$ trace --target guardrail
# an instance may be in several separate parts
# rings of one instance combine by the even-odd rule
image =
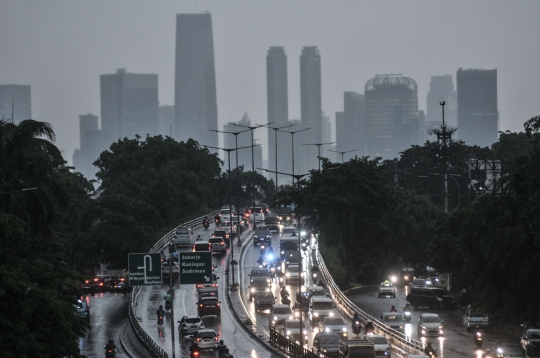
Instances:
[[[140,324],[135,314],[135,309],[138,304],[138,297],[141,290],[141,286],[138,286],[133,289],[128,310],[129,321],[132,328],[139,340],[153,357],[160,358],[168,358],[168,353],[163,350],[145,331]],[[177,227],[164,235],[150,250],[149,253],[157,253],[170,242],[175,233]],[[190,227],[192,229],[196,229],[201,227],[203,222],[204,217],[200,217],[178,226]],[[214,211],[206,216],[213,218],[218,211]]]
[[[334,281],[328,270],[320,253],[318,249],[312,249],[315,253],[314,257],[318,264],[319,268],[322,273],[333,300],[338,303],[342,310],[351,318],[354,314],[356,312],[365,320],[373,322],[376,333],[385,335],[393,345],[395,347],[400,349],[409,354],[423,354],[423,344],[419,341],[413,339],[400,332],[394,330],[380,322],[379,320],[363,311],[345,296]]]
[[[270,329],[270,340],[275,343],[282,347],[284,352],[285,352],[291,357],[315,358],[319,358],[319,356],[314,349],[303,347],[293,339],[288,338],[282,334],[273,326]]]

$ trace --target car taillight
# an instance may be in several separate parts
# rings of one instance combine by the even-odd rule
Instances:
[[[99,283],[100,286],[103,286],[103,283]]]
[[[220,244],[223,245],[225,244],[224,241],[221,241]]]
[[[220,305],[220,303],[217,303],[218,308]],[[216,284],[216,286],[217,286],[217,285]]]
[[[95,279],[93,280],[97,282],[98,280],[98,278],[93,278]]]
[[[214,340],[217,341],[218,339],[218,337],[214,337]]]
[[[197,342],[201,342],[201,339],[199,338],[197,338]]]
[[[211,287],[216,287],[219,285],[215,283],[211,285],[213,286]]]
[[[87,280],[84,282],[88,284],[90,282]]]
[[[204,307],[204,305],[202,304],[200,304],[200,307]]]

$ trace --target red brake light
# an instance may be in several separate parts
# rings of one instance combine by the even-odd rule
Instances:
[[[124,280],[124,278],[119,279],[123,282]]]
[[[220,244],[223,245],[224,243],[224,241],[221,241]]]
[[[98,281],[98,278],[94,278],[94,281]]]
[[[204,305],[202,304],[200,304],[200,307],[204,307]]]
[[[99,283],[100,286],[103,286],[103,283]]]
[[[215,338],[214,336],[214,340],[217,341],[218,339],[217,335]]]
[[[218,303],[217,305],[219,308],[220,304],[220,303]]]
[[[202,340],[199,338],[197,338],[197,342],[200,342]]]
[[[89,280],[86,280],[85,283],[89,283]]]

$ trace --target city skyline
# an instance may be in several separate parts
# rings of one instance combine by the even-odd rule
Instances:
[[[198,13],[206,9],[212,13],[216,60],[216,78],[219,127],[248,111],[253,123],[267,123],[266,90],[264,65],[266,50],[272,46],[284,46],[289,57],[297,59],[303,46],[317,46],[324,55],[322,66],[322,110],[329,114],[342,110],[344,91],[363,92],[364,83],[376,73],[404,73],[418,83],[419,109],[425,110],[431,76],[454,75],[458,68],[498,69],[498,105],[500,116],[500,130],[522,131],[524,122],[538,113],[536,99],[540,90],[540,78],[536,59],[540,58],[537,34],[540,26],[534,20],[540,12],[539,3],[522,3],[516,7],[501,1],[475,2],[456,1],[451,4],[414,3],[362,4],[347,1],[329,6],[301,1],[294,5],[271,4],[261,13],[260,6],[233,1],[226,5],[207,2],[178,5],[171,2],[153,6],[147,5],[129,6],[98,1],[92,4],[73,4],[67,1],[58,0],[46,3],[6,3],[0,16],[0,37],[2,41],[0,84],[24,84],[32,86],[32,114],[36,120],[51,122],[57,133],[57,143],[68,159],[78,145],[78,116],[85,113],[99,113],[99,75],[124,66],[135,73],[154,73],[159,75],[160,104],[174,104],[174,86],[175,18],[177,13]],[[300,118],[300,84],[295,80],[289,82],[289,118]],[[289,78],[299,78],[299,68],[294,60],[289,67]],[[257,135],[265,146],[268,138],[263,129]],[[18,26],[31,20],[32,28]],[[515,93],[515,88],[520,88],[519,97]],[[130,26],[136,19],[139,26]]]

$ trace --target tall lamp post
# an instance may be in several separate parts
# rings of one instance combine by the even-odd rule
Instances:
[[[205,148],[211,148],[226,151],[228,156],[228,167],[229,165],[228,177],[229,185],[228,196],[230,215],[231,219],[232,217],[231,194],[231,179],[230,172],[231,174],[230,159],[230,152],[235,151],[239,149],[249,148],[250,147],[245,147],[232,149],[222,148],[204,145]],[[232,287],[236,287],[235,281],[235,277],[234,264],[231,263],[232,269]],[[230,240],[231,244],[230,243],[231,251],[231,256],[234,260],[234,246],[231,238]],[[232,233],[232,219],[231,221],[231,235]],[[239,229],[237,226],[237,231],[239,231]],[[239,222],[238,225],[240,224]]]
[[[302,298],[301,294],[302,282],[303,281],[302,276],[303,273],[302,266],[301,239],[301,235],[298,235],[298,248],[300,260],[299,268],[300,267],[299,277],[298,294],[300,298],[300,344],[302,348],[304,345],[303,318],[302,305]],[[298,180],[305,176],[310,174],[304,174],[296,175],[287,173],[279,172],[261,168],[256,168],[268,172],[274,172],[279,174],[291,176],[295,179],[296,178],[298,183]],[[298,224],[300,221],[300,214],[298,217]],[[293,185],[293,190],[295,190],[294,187]],[[305,276],[304,274],[304,279],[306,279]]]
[[[236,172],[237,188],[236,192],[237,200],[237,210],[238,226],[240,226],[240,220],[239,199],[239,194],[238,190],[239,184],[238,158],[238,135],[242,133],[246,132],[250,129],[247,129],[242,131],[236,132],[225,131],[213,130],[209,130],[219,133],[226,133],[231,134],[235,136],[236,164]],[[238,235],[238,239],[237,243],[241,245],[241,235]],[[233,287],[235,287],[234,280],[233,281]]]
[[[292,175],[290,174],[286,174],[292,176],[293,180],[293,189],[294,187],[295,172],[294,169],[295,165],[294,146],[294,135],[297,133],[311,129],[311,127],[310,127],[295,131],[282,131],[282,132],[291,134],[292,142]]]
[[[275,134],[275,165],[276,177],[275,175],[276,180],[275,182],[276,192],[277,194],[278,188],[278,176],[277,169],[278,171],[277,158],[278,158],[277,151],[277,132],[281,129],[294,126],[297,124],[289,124],[291,125],[287,125],[278,127],[272,127],[268,125],[266,125],[264,126],[270,129],[273,129]]]
[[[254,130],[263,126],[264,125],[248,126],[242,125],[235,123],[231,123],[232,125],[247,128],[252,131],[251,132],[251,138],[252,146],[251,144],[252,152],[252,182],[253,204],[253,209],[255,206],[255,177],[254,156]],[[253,228],[256,228],[255,214],[254,213]]]
[[[318,148],[318,163],[319,165],[318,170],[320,173],[321,156],[320,149],[322,145],[326,145],[335,144],[335,142],[331,142],[329,143],[314,143],[302,144],[305,145],[310,145],[317,146]]]
[[[326,150],[337,153],[340,153],[342,157],[342,165],[344,161],[344,154],[357,151],[358,149],[351,150],[347,151],[337,151],[329,149]]]

